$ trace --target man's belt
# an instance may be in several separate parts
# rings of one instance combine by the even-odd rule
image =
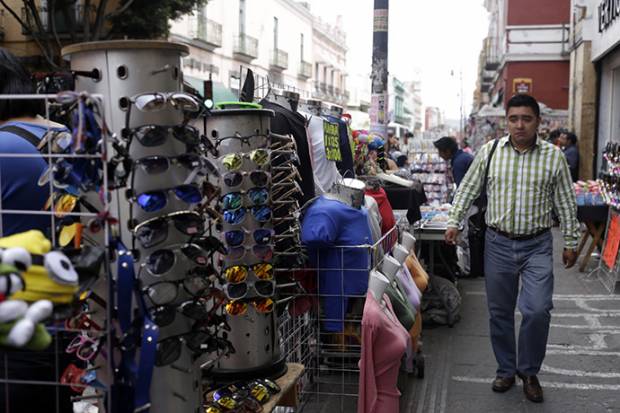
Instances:
[[[548,232],[551,228],[546,228],[536,232],[532,234],[524,235],[513,234],[505,232],[493,227],[489,226],[488,228],[500,235],[511,240],[522,241],[530,240],[540,236]]]

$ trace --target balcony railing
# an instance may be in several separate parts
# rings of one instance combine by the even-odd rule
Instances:
[[[191,29],[191,35],[194,39],[199,40],[212,48],[218,48],[222,46],[222,25],[212,20],[203,18],[199,16],[194,27]]]
[[[255,38],[242,33],[238,35],[235,39],[233,52],[239,57],[250,61],[258,57],[258,39]]]
[[[312,77],[312,64],[308,62],[302,60],[300,63],[299,69],[299,73],[298,73],[300,78],[308,79]]]
[[[488,37],[486,40],[486,55],[485,70],[496,70],[499,65],[500,61],[498,46],[498,41],[497,37]]]
[[[93,22],[96,11],[95,5],[90,5],[87,12],[84,6],[80,4],[69,9],[69,13],[73,13],[74,27],[75,32],[79,33],[83,32],[83,28],[86,16],[89,22]],[[57,7],[54,12],[54,28],[57,34],[65,34],[69,33],[71,23],[66,20],[64,12]],[[36,32],[40,29],[37,26],[35,17],[29,8],[21,7],[21,19],[30,30],[22,29],[22,34],[28,34],[30,31]],[[37,14],[41,24],[41,29],[47,32],[52,32],[52,17],[46,7],[36,7]],[[3,14],[0,17],[2,20]]]
[[[288,69],[288,53],[282,50],[278,49],[273,49],[271,56],[271,64],[272,68],[280,70],[284,70]]]

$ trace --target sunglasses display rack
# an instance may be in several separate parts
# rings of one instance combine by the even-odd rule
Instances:
[[[212,224],[200,207],[206,207],[212,194],[203,162],[203,126],[201,118],[205,110],[203,103],[194,96],[182,92],[181,56],[189,54],[186,46],[161,41],[112,41],[73,45],[63,49],[63,54],[70,59],[72,70],[98,70],[99,79],[78,79],[76,87],[94,92],[106,90],[110,94],[109,126],[117,135],[116,146],[121,153],[113,173],[125,181],[127,187],[116,190],[112,198],[121,226],[121,238],[130,250],[133,264],[120,260],[116,276],[123,280],[122,267],[132,266],[135,275],[136,303],[130,309],[143,315],[144,323],[140,326],[120,324],[121,338],[139,330],[142,342],[126,344],[120,340],[125,353],[136,352],[138,378],[147,372],[148,380],[140,379],[126,384],[145,409],[151,412],[197,412],[203,410],[202,365],[211,366],[216,360],[234,350],[226,339],[225,324],[217,313],[224,302],[219,294],[212,294],[209,288],[215,276],[212,264],[215,251],[221,246],[207,235]]]
[[[118,228],[109,202],[112,179],[108,173],[108,156],[107,147],[110,137],[104,112],[105,102],[102,95],[67,91],[52,95],[0,95],[0,99],[41,101],[47,115],[53,112],[66,121],[66,125],[51,122],[47,116],[44,123],[14,122],[3,129],[37,146],[38,152],[2,153],[3,167],[20,168],[19,162],[32,165],[33,158],[45,160],[43,172],[29,197],[33,211],[0,204],[2,227],[0,233],[0,278],[4,281],[0,299],[2,334],[0,341],[0,410],[7,413],[20,413],[32,408],[58,413],[69,411],[74,403],[104,406],[112,406],[111,382],[107,379],[113,376],[111,359],[114,351],[112,328],[114,318],[111,293],[114,284],[109,276],[111,245]],[[15,227],[28,227],[36,229],[20,232]],[[4,184],[10,185],[7,176],[0,176]]]
[[[274,140],[269,128],[273,112],[254,104],[237,104],[212,111],[207,120],[206,134],[217,149],[217,159],[209,160],[211,166],[219,171],[219,183],[222,189],[220,203],[223,216],[221,224],[221,238],[227,249],[221,260],[222,288],[229,299],[224,311],[231,329],[228,337],[236,351],[228,357],[220,359],[210,374],[219,380],[277,375],[285,367],[284,358],[279,351],[279,339],[275,316],[276,296],[276,284],[273,267],[273,254],[274,232],[272,215],[274,200],[271,183],[272,178],[271,161],[275,155],[272,147]]]

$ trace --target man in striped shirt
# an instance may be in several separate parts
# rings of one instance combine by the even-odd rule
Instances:
[[[552,236],[550,231],[553,209],[559,215],[565,243],[563,262],[568,269],[574,265],[577,257],[575,250],[580,234],[576,214],[576,200],[568,165],[560,149],[544,141],[536,135],[540,121],[540,109],[535,99],[527,95],[516,95],[510,99],[507,105],[508,136],[500,138],[492,155],[487,181],[488,207],[486,214],[487,230],[485,244],[485,279],[490,320],[490,332],[492,345],[498,365],[497,376],[491,388],[498,393],[511,389],[517,375],[523,380],[525,396],[531,401],[543,402],[543,393],[537,377],[545,355],[552,306],[553,281]],[[483,146],[460,185],[454,200],[445,237],[448,243],[455,243],[458,232],[457,227],[474,200],[478,198],[483,188],[485,169],[495,141]],[[517,347],[515,343],[514,314],[517,299],[522,318]],[[522,289],[519,295],[519,279]]]

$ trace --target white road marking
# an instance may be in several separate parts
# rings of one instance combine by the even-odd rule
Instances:
[[[551,367],[545,364],[541,365],[541,371],[548,373],[562,375],[566,376],[583,377],[606,378],[620,378],[620,373],[591,372],[587,371],[575,370],[563,369]]]
[[[557,313],[551,312],[552,318],[584,318],[588,317],[592,319],[597,319],[601,317],[615,318],[620,317],[620,314],[615,312],[611,313],[610,312],[592,313]]]
[[[586,390],[598,390],[605,391],[610,390],[615,391],[620,390],[620,384],[616,385],[602,384],[571,383],[555,382],[550,382],[542,381],[541,384],[543,388],[567,389]],[[451,380],[462,382],[477,383],[486,385],[490,385],[494,378],[483,378],[460,376],[453,376]]]
[[[557,328],[575,329],[588,330],[595,330],[599,333],[614,335],[620,334],[620,327],[612,326],[606,326],[594,327],[586,325],[570,325],[554,324],[550,324],[550,327]]]
[[[598,301],[620,301],[620,295],[600,295],[566,294],[553,294],[553,300],[560,301],[573,301],[577,300]],[[465,294],[467,295],[486,296],[486,291],[466,291]]]
[[[611,310],[594,308],[587,303],[588,300],[582,299],[576,299],[575,302],[576,306],[581,309],[590,312],[594,312],[599,313],[604,312],[612,314],[620,314],[620,310]]]
[[[567,349],[561,350],[563,349],[549,349],[549,347],[546,351],[546,355],[574,355],[597,356],[607,356],[620,357],[620,352],[605,351],[589,350]]]

